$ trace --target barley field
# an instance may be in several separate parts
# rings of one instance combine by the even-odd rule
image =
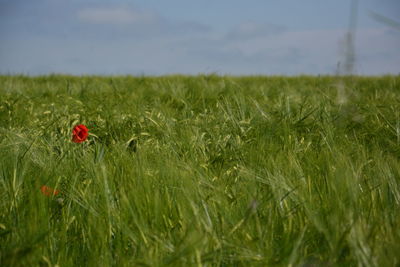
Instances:
[[[0,79],[0,266],[400,266],[400,76],[359,77],[355,76],[241,77],[211,75],[147,77],[111,77],[54,75],[35,77],[2,75]],[[83,142],[73,142],[73,127],[83,124],[90,133]]]

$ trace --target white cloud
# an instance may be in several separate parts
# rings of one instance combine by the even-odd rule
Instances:
[[[121,6],[115,6],[109,5],[106,7],[94,7],[81,9],[74,14],[78,19],[75,33],[80,32],[84,40],[89,37],[100,40],[105,41],[109,39],[123,41],[134,38],[138,41],[148,41],[149,38],[155,38],[160,39],[170,35],[179,36],[192,35],[206,33],[211,31],[211,27],[194,21],[180,21],[164,17],[157,13],[146,10],[137,9],[129,5]]]
[[[131,8],[117,7],[107,8],[101,7],[99,8],[86,8],[78,11],[78,17],[81,21],[94,24],[114,24],[118,25],[135,24],[137,23],[142,24],[152,24],[158,20],[157,16],[153,14],[138,11]]]
[[[276,35],[263,35],[252,38],[234,39],[224,36],[217,37],[213,35],[208,39],[188,39],[184,42],[174,45],[178,47],[184,47],[187,59],[191,58],[195,65],[202,65],[213,71],[224,73],[243,74],[299,74],[303,73],[320,74],[336,74],[337,62],[344,62],[342,41],[346,33],[346,29],[341,30],[320,30],[298,31],[286,31]],[[357,31],[355,43],[356,47],[356,74],[373,74],[396,73],[400,72],[400,56],[397,51],[400,44],[400,35],[383,28],[377,29],[361,29]]]
[[[240,24],[229,32],[228,31],[227,38],[232,39],[247,39],[263,37],[277,34],[281,33],[285,31],[285,27],[280,25],[270,24],[265,24],[248,21],[249,22],[244,22]]]

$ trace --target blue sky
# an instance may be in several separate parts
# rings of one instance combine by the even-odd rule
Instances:
[[[114,0],[0,0],[0,73],[37,75],[53,73],[82,74],[108,74],[157,75],[179,73],[187,74],[210,73],[243,75],[252,74],[283,74],[287,75],[310,74],[335,74],[338,62],[344,62],[345,36],[349,22],[351,0],[247,0],[204,0],[200,1],[188,0],[142,0],[138,1]],[[400,74],[400,31],[398,27],[383,23],[371,16],[371,11],[400,23],[400,0],[359,0],[357,26],[355,38],[356,57],[355,72],[362,75]]]

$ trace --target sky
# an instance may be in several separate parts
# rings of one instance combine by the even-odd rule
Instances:
[[[335,74],[345,61],[346,41],[352,1],[348,0],[208,0],[140,0],[134,1],[120,0],[0,0],[0,74],[14,74],[37,75],[56,73],[79,75],[148,75],[216,73],[222,75],[266,75]],[[358,0],[356,27],[354,38],[355,56],[354,73],[362,75],[400,74],[400,0]]]

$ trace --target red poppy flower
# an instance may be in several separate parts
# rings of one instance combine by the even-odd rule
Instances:
[[[72,141],[76,143],[80,143],[86,140],[88,136],[88,131],[89,131],[85,125],[81,124],[76,126],[73,129],[73,134]]]
[[[52,188],[45,185],[44,185],[40,187],[42,194],[44,194],[46,196],[55,196],[59,194],[59,190],[55,190]]]

